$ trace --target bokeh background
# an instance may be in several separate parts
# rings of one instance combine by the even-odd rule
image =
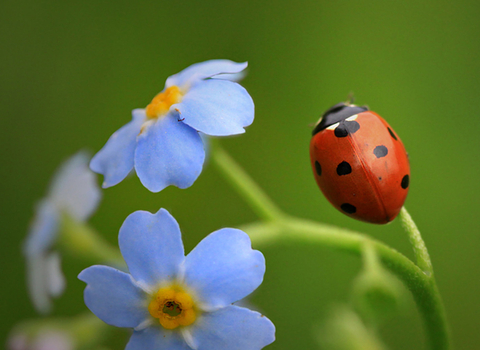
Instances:
[[[8,332],[16,322],[36,316],[25,290],[24,263],[20,250],[36,201],[44,195],[51,176],[61,161],[83,147],[96,153],[114,131],[131,119],[130,110],[144,106],[162,89],[166,78],[193,63],[219,57],[249,62],[249,76],[242,82],[256,103],[256,120],[244,135],[221,140],[225,149],[251,174],[280,207],[290,214],[358,230],[383,241],[412,258],[411,248],[398,220],[384,227],[357,222],[335,211],[321,194],[311,174],[308,151],[311,126],[325,109],[344,99],[353,91],[359,104],[367,104],[386,119],[400,135],[410,155],[412,169],[411,186],[406,205],[421,230],[430,252],[457,349],[478,349],[480,302],[478,210],[480,206],[479,125],[478,99],[480,88],[480,4],[475,0],[333,1],[218,1],[63,1],[5,0],[0,3],[0,80],[1,132],[0,175],[2,239],[0,253],[2,257],[0,343],[4,343]],[[277,324],[277,340],[269,349],[316,348],[316,327],[331,305],[348,301],[352,280],[361,266],[358,258],[312,245],[280,244],[262,248],[267,260],[266,280],[251,301]],[[91,222],[114,245],[121,222],[133,211],[141,209],[155,212],[161,207],[167,208],[179,222],[189,251],[208,233],[222,227],[234,227],[256,220],[255,215],[208,162],[198,181],[188,191],[171,187],[157,194],[149,193],[134,176],[104,192],[103,202]],[[413,301],[405,311],[382,326],[381,335],[391,349],[425,349],[425,334]],[[86,263],[67,257],[63,259],[68,281],[67,293],[55,303],[54,315],[74,315],[86,309],[81,298],[84,284],[75,278]],[[112,348],[123,349],[119,341]]]

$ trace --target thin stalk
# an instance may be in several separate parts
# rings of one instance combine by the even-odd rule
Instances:
[[[291,244],[302,242],[309,244],[313,243],[339,251],[350,253],[361,257],[364,244],[368,243],[374,248],[383,264],[403,281],[412,294],[423,318],[431,350],[446,350],[450,348],[450,337],[444,307],[436,285],[420,268],[404,255],[381,242],[359,233],[303,219],[285,217],[279,222],[250,224],[242,227],[251,237],[253,246],[265,245],[280,241],[287,241]],[[262,235],[262,231],[266,232],[266,235]]]
[[[409,237],[410,242],[413,248],[416,259],[417,264],[424,272],[426,274],[433,277],[433,269],[429,254],[425,244],[417,227],[413,220],[407,211],[405,207],[402,207],[400,214],[402,225],[407,232]]]
[[[277,220],[283,215],[280,209],[275,204],[257,184],[250,177],[218,144],[215,140],[211,140],[211,156],[212,162],[217,169],[237,192],[250,206],[258,216],[264,220]]]
[[[112,264],[118,266],[122,266],[125,264],[122,256],[118,248],[111,245],[105,240],[91,227],[88,224],[74,220],[66,215],[62,215],[62,221],[61,232],[59,240],[59,246],[73,255],[77,256],[93,264],[104,263]]]

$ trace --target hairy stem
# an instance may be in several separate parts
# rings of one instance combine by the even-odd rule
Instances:
[[[422,270],[426,274],[433,277],[433,269],[431,261],[425,244],[418,229],[413,220],[407,211],[405,207],[402,207],[400,214],[400,219],[401,217],[403,227],[408,233],[410,242],[413,248],[416,259],[417,264]]]

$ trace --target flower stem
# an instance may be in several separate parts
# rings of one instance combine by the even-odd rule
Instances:
[[[368,240],[364,245],[363,247],[362,254],[363,265],[365,270],[375,270],[379,264],[377,254],[374,248],[372,243]]]
[[[77,221],[66,215],[62,215],[62,222],[61,233],[59,241],[61,248],[66,250],[74,255],[87,260],[91,263],[107,263],[122,266],[125,264],[120,252],[119,249],[111,245],[100,236],[98,234],[92,227],[82,222]]]
[[[281,222],[265,223],[261,222],[241,227],[251,238],[254,246],[276,242],[282,240],[291,243],[303,242],[309,244],[314,243],[337,250],[361,256],[364,245],[368,243],[374,248],[383,264],[399,277],[412,293],[420,312],[423,317],[432,350],[446,350],[450,348],[449,333],[444,308],[435,281],[404,255],[381,242],[359,233],[303,219],[284,217]],[[268,233],[264,236],[262,232]]]
[[[445,311],[443,305],[434,275],[433,268],[427,248],[416,225],[405,207],[402,207],[400,215],[404,229],[407,231],[410,242],[413,248],[417,264],[417,265],[425,275],[429,284],[430,291],[435,295],[435,298],[431,300],[432,305],[428,307],[435,307],[434,303],[438,305],[439,313],[438,318],[430,320],[430,323],[438,322],[442,320],[445,326],[445,331],[448,337],[449,330],[447,324]],[[428,322],[426,326],[430,326]]]
[[[402,221],[402,225],[408,233],[410,242],[412,244],[417,263],[417,264],[422,270],[425,274],[433,276],[433,269],[431,261],[425,244],[418,229],[405,207],[402,207],[400,214],[400,217]]]
[[[230,184],[244,199],[251,207],[259,217],[265,220],[277,220],[283,215],[281,211],[266,194],[234,160],[223,150],[215,139],[211,140],[212,151],[211,154],[212,162]]]
[[[367,241],[371,241],[381,260],[387,268],[388,268],[401,279],[412,293],[422,315],[425,323],[430,342],[430,347],[437,350],[449,348],[449,335],[446,317],[444,307],[434,279],[430,276],[426,275],[421,269],[405,256],[397,251],[378,241],[361,234],[353,232],[341,232],[341,228],[334,231],[328,230],[314,222],[310,222],[301,220],[292,220],[286,228],[284,234],[293,241],[301,238],[307,242],[316,242],[326,246],[336,249],[359,255],[362,250],[362,244]]]
[[[448,350],[450,346],[449,333],[444,308],[432,273],[427,274],[423,271],[432,271],[429,257],[424,244],[413,222],[406,211],[402,211],[402,216],[406,224],[416,251],[418,266],[402,254],[381,242],[359,233],[345,229],[308,220],[291,217],[281,211],[262,190],[229,155],[216,144],[211,154],[213,161],[222,174],[233,187],[247,202],[263,221],[240,227],[250,235],[253,245],[266,244],[281,241],[314,243],[361,256],[364,244],[369,244],[374,248],[383,264],[399,277],[406,285],[412,293],[424,321],[429,340],[430,350]]]

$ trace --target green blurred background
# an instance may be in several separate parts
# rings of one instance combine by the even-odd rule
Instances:
[[[244,135],[221,140],[223,145],[281,207],[290,214],[358,230],[383,241],[412,258],[412,251],[398,221],[382,227],[358,222],[340,214],[327,202],[315,184],[309,162],[310,123],[316,122],[321,112],[354,92],[358,103],[366,105],[383,116],[402,138],[410,155],[412,170],[411,187],[406,206],[420,228],[429,249],[450,322],[456,349],[479,349],[478,318],[480,314],[480,240],[478,218],[480,188],[478,99],[480,84],[480,2],[472,0],[446,1],[268,1],[63,1],[3,0],[0,5],[0,32],[1,180],[2,264],[0,338],[2,344],[13,324],[36,315],[25,291],[24,262],[19,250],[33,212],[33,204],[44,195],[51,176],[61,161],[83,147],[96,153],[114,131],[131,119],[130,110],[145,106],[163,87],[166,78],[193,63],[217,57],[249,62],[249,75],[243,82],[256,103],[256,120]],[[277,340],[269,349],[316,348],[315,331],[331,304],[348,301],[352,280],[361,266],[358,258],[316,246],[283,244],[262,248],[268,262],[265,281],[252,300],[277,326]],[[156,211],[161,207],[167,208],[181,224],[187,251],[193,248],[203,236],[220,227],[234,227],[257,219],[254,214],[208,163],[198,181],[188,191],[171,187],[157,194],[149,193],[134,176],[105,192],[102,204],[90,222],[115,245],[118,230],[126,216],[137,209]],[[382,337],[391,349],[425,349],[425,338],[421,320],[412,301],[408,309],[381,328]],[[64,257],[64,268],[69,280],[65,295],[55,303],[55,315],[74,315],[86,309],[81,298],[84,285],[75,276],[86,265],[82,261]]]

